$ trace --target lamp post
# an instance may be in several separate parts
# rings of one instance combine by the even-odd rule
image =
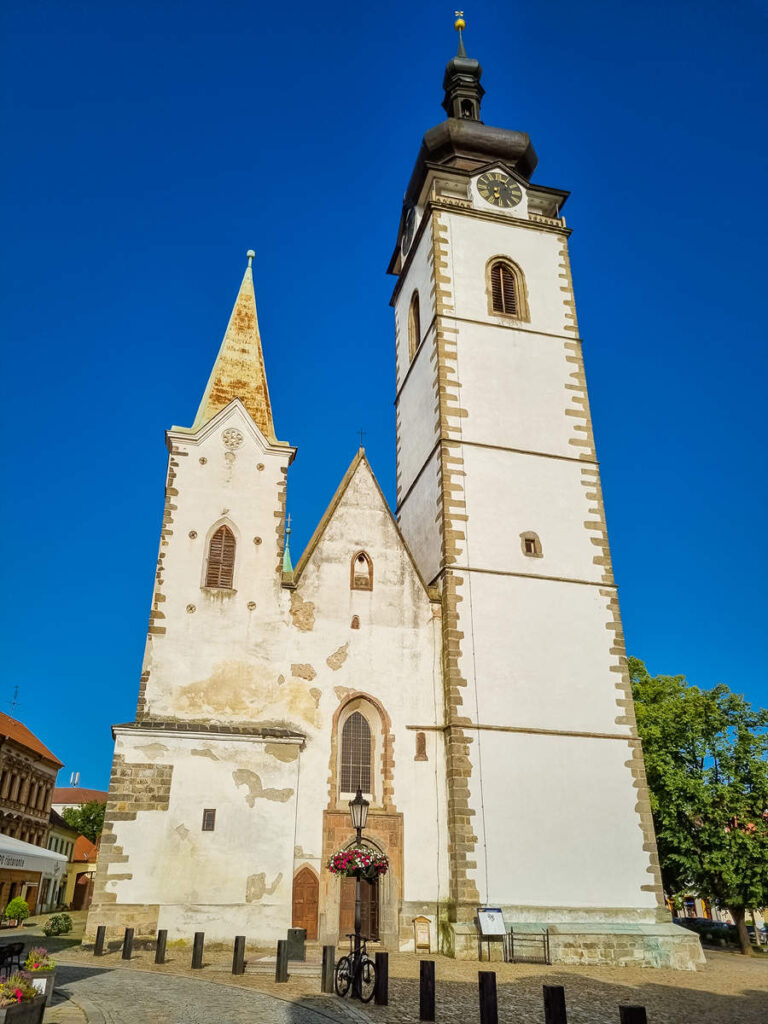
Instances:
[[[359,972],[361,936],[361,880],[359,870],[356,875],[355,922],[354,954],[353,997],[360,998],[359,985]],[[363,798],[361,788],[358,787],[355,798],[349,802],[350,813],[353,826],[356,831],[356,842],[359,848],[361,840],[361,835],[367,821],[369,802]]]

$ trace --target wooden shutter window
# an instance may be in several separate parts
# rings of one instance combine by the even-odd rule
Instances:
[[[493,311],[513,316],[518,316],[518,306],[515,276],[512,270],[503,263],[499,262],[493,265],[491,269],[491,279],[492,305]]]
[[[354,712],[346,721],[342,730],[341,773],[341,791],[345,793],[355,793],[359,787],[363,793],[371,793],[371,736],[370,727],[365,717],[360,712]]]
[[[410,304],[408,318],[408,330],[409,358],[412,360],[419,346],[421,333],[420,326],[419,299],[418,292],[414,292]]]
[[[233,585],[235,554],[235,539],[231,530],[225,526],[221,526],[214,534],[210,540],[206,573],[206,587],[226,589],[232,589]]]

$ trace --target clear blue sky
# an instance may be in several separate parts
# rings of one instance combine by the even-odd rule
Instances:
[[[254,247],[257,298],[278,435],[300,448],[288,481],[297,556],[353,455],[362,425],[371,461],[390,500],[394,491],[392,280],[385,275],[407,181],[424,131],[442,119],[442,71],[455,49],[451,6],[430,2],[413,4],[197,2],[6,0],[3,11],[2,309],[4,349],[3,671],[0,705],[6,711],[18,683],[21,717],[88,786],[106,786],[112,749],[109,725],[133,719],[162,514],[166,427],[191,424],[245,267],[245,251]],[[535,181],[573,191],[566,210],[596,434],[628,648],[657,672],[682,673],[705,687],[721,680],[766,704],[766,312],[766,2],[554,2],[534,4],[486,2],[467,9],[467,48],[484,65],[485,122],[530,131],[540,159]]]

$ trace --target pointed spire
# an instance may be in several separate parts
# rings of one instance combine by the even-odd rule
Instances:
[[[455,11],[455,19],[454,26],[458,34],[458,53],[447,65],[443,82],[445,96],[442,105],[449,118],[453,118],[480,122],[480,107],[484,91],[480,83],[482,69],[478,61],[467,57],[463,39],[463,30],[466,26],[463,11]]]
[[[247,252],[248,263],[226,332],[193,425],[193,429],[198,429],[235,398],[239,398],[254,421],[268,440],[275,441],[275,436],[256,310],[252,271],[252,262],[255,255],[254,249]]]
[[[455,11],[455,21],[454,26],[458,34],[458,46],[457,57],[466,57],[466,52],[463,40],[462,31],[466,26],[463,11]]]
[[[292,531],[291,528],[291,517],[289,513],[287,517],[284,533],[284,547],[282,567],[282,573],[292,573],[293,569],[290,552],[289,543],[289,538]]]

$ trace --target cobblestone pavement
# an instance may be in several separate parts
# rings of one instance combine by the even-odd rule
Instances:
[[[56,989],[69,1000],[47,1010],[45,1024],[187,1024],[325,1024],[346,1024],[364,1019],[334,997],[283,999],[245,987],[171,974],[159,977],[158,972],[61,964]]]
[[[358,1005],[319,994],[319,978],[293,975],[288,984],[278,985],[269,975],[251,974],[236,979],[230,975],[231,951],[206,950],[204,971],[189,969],[189,949],[169,950],[170,963],[155,968],[152,952],[138,951],[130,962],[123,962],[117,952],[96,960],[85,951],[66,951],[70,965],[62,965],[62,987],[87,1011],[87,1024],[121,1024],[125,1021],[161,1021],[165,1024],[272,1024],[325,1024],[327,1020],[381,1024],[418,1024],[418,959],[411,954],[390,954],[390,1006]],[[694,972],[630,968],[582,967],[490,964],[497,976],[499,1019],[502,1024],[540,1024],[543,1020],[542,984],[565,986],[569,1024],[618,1024],[620,1003],[646,1006],[649,1024],[758,1024],[768,1022],[768,957],[750,959],[731,953],[707,952],[707,965]],[[436,962],[437,1024],[478,1024],[477,962],[458,962],[441,957],[429,957]],[[52,1024],[86,1024],[84,1019],[55,1018],[50,1010]],[[88,1000],[108,1008],[99,1016],[91,1016]]]

